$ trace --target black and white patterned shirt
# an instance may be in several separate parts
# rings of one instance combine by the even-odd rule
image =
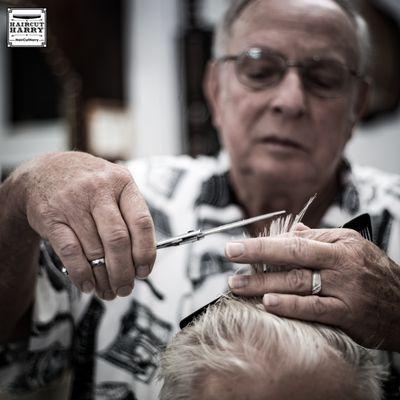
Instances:
[[[224,256],[224,248],[227,241],[236,237],[243,237],[243,230],[220,233],[188,245],[159,250],[153,271],[148,281],[136,281],[133,293],[128,297],[105,302],[92,295],[80,294],[59,275],[60,261],[47,244],[42,242],[41,266],[37,284],[30,341],[0,347],[0,391],[27,392],[46,385],[61,376],[65,370],[73,370],[72,399],[152,400],[157,398],[160,385],[156,378],[157,362],[160,351],[177,330],[180,319],[214,298],[227,288],[227,277],[239,266],[227,261]],[[193,159],[187,156],[154,158],[134,161],[127,164],[148,204],[154,220],[158,240],[181,234],[193,228],[206,229],[244,218],[243,214],[235,199],[227,178],[229,163],[226,153],[221,153],[218,158],[204,157]],[[375,243],[385,250],[393,260],[400,263],[400,177],[368,168],[346,167],[343,173],[341,191],[324,216],[321,227],[338,227],[360,213],[368,212],[371,216]],[[396,354],[392,362],[400,364]]]

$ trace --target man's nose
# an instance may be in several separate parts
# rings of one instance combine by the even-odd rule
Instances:
[[[281,114],[287,117],[298,118],[306,113],[306,102],[307,100],[306,95],[299,72],[297,68],[289,68],[281,80],[272,90],[272,95],[271,108],[274,113]]]

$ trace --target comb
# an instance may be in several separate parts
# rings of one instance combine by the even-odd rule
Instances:
[[[353,229],[354,230],[361,234],[362,237],[372,242],[373,242],[373,237],[371,219],[369,214],[367,212],[356,217],[344,224],[341,228]]]

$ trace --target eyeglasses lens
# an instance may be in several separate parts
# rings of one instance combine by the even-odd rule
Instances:
[[[345,90],[346,90],[349,76],[348,70],[341,64],[333,60],[312,60],[306,64],[302,68],[303,84],[309,91],[321,97],[332,98],[341,96]]]
[[[237,73],[240,81],[247,86],[256,89],[262,89],[274,85],[280,81],[285,71],[286,66],[284,61],[281,57],[272,56],[259,52],[249,52],[238,58],[237,65]]]
[[[243,54],[237,59],[236,70],[239,81],[245,85],[256,90],[271,87],[279,83],[285,74],[288,68],[294,66],[298,68],[304,88],[310,92],[320,97],[327,98],[338,97],[342,95],[347,86],[349,76],[349,72],[344,65],[334,60],[317,58],[308,60],[297,64],[290,64],[281,56],[264,52],[257,50],[251,50]]]

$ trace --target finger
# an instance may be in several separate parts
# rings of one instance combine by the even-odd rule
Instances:
[[[116,295],[110,284],[110,282],[106,266],[102,266],[92,267],[92,271],[95,278],[96,286],[96,294],[101,298],[105,300],[113,300],[116,296]]]
[[[109,283],[112,290],[119,296],[127,296],[132,292],[135,274],[131,250],[131,241],[129,232],[117,206],[114,200],[110,198],[108,201],[104,199],[93,208],[92,213],[105,253],[105,260]],[[106,276],[104,271],[97,271],[96,277],[103,290],[107,290],[104,285]],[[104,267],[98,268],[99,270]]]
[[[233,261],[241,263],[261,263],[277,265],[285,265],[290,264],[294,265],[320,269],[329,268],[337,264],[339,255],[335,246],[331,244],[298,237],[277,236],[264,238],[263,237],[247,239],[235,242],[231,242],[226,245],[225,253],[227,257]]]
[[[337,326],[344,325],[346,317],[349,313],[345,304],[341,301],[333,297],[307,296],[302,296],[286,294],[266,294],[263,298],[263,303],[266,310],[267,311],[279,316],[315,322]]]
[[[312,229],[295,231],[295,235],[302,238],[323,242],[328,243],[335,243],[340,240],[351,238],[361,238],[361,235],[356,231],[352,229],[340,228],[332,228],[330,229]]]
[[[132,180],[124,189],[120,197],[119,204],[122,214],[132,238],[132,253],[136,268],[136,273],[139,278],[144,278],[148,276],[154,264],[156,257],[156,244],[153,220],[146,203]]]
[[[236,294],[244,296],[253,296],[262,295],[269,292],[276,293],[287,293],[303,295],[310,295],[312,288],[312,271],[308,269],[293,269],[287,272],[278,272],[262,273],[251,275],[236,275],[229,277],[228,283],[231,290]]]
[[[78,221],[76,222],[71,221],[71,226],[73,223],[73,229],[80,242],[85,255],[90,265],[90,261],[106,257],[105,256],[105,252],[95,223],[91,214],[86,215],[80,215]],[[91,269],[94,278],[96,294],[102,299],[109,300],[116,297],[115,296],[110,285],[107,271],[105,267],[96,267]]]
[[[85,213],[77,216],[75,221],[71,220],[68,221],[71,227],[79,239],[83,250],[88,260],[93,260],[105,257],[104,256],[104,251],[102,243],[98,233],[96,225],[91,214]]]
[[[48,239],[56,253],[59,257],[67,271],[72,282],[82,291],[89,294],[93,289],[95,285],[94,277],[85,254],[83,252],[80,242],[72,229],[68,225],[61,223],[55,223],[48,231]]]
[[[310,228],[304,224],[300,222],[296,224],[294,229],[296,232],[300,231],[308,230],[312,229]]]

